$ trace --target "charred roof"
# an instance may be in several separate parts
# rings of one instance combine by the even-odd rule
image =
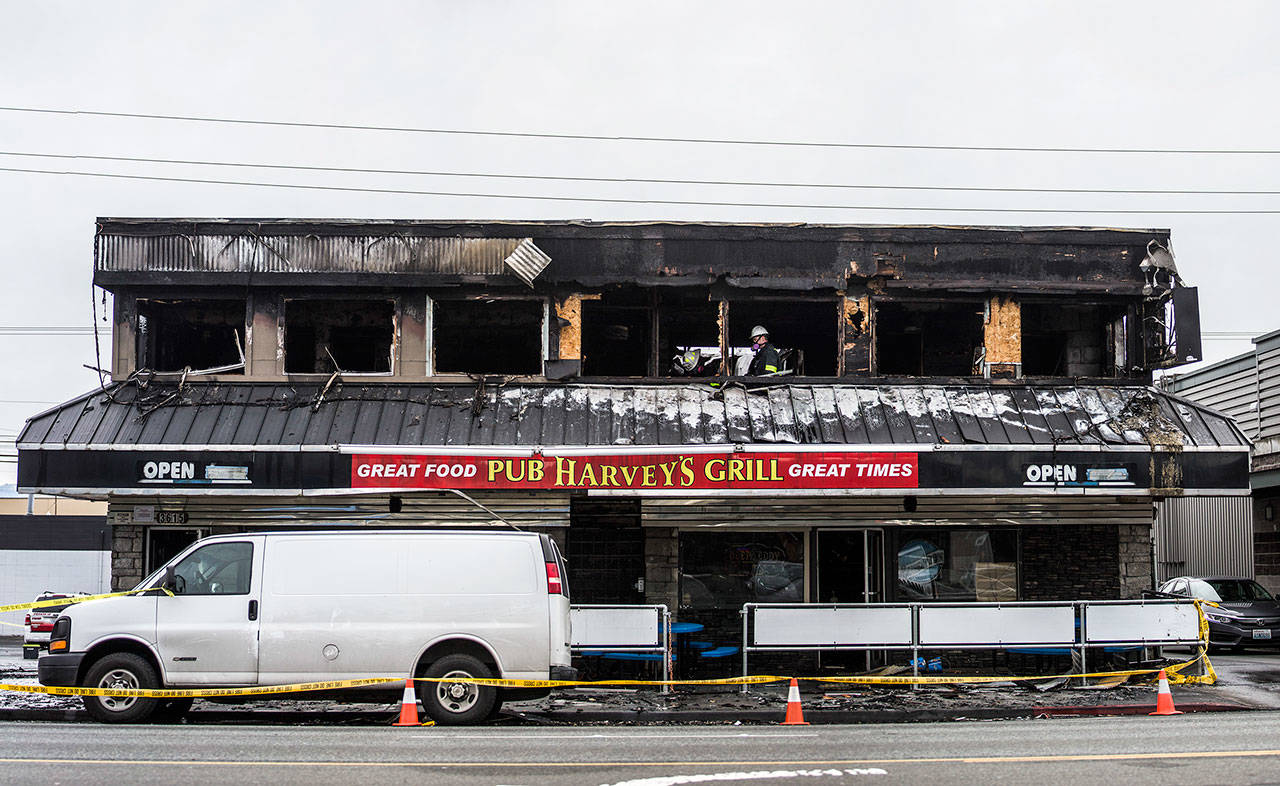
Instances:
[[[879,278],[893,284],[928,289],[1062,291],[1130,295],[1140,292],[1144,279],[1138,267],[1150,240],[1168,246],[1168,229],[1051,227],[929,226],[774,223],[531,221],[100,218],[95,245],[95,283],[109,289],[123,286],[184,285],[430,286],[474,283],[519,286],[522,280],[502,263],[515,244],[529,244],[551,259],[535,287],[600,286],[623,283],[650,286],[725,284],[736,287],[788,289],[843,289],[851,281]]]

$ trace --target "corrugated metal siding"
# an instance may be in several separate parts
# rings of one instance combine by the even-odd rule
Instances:
[[[1040,498],[994,500],[988,497],[917,497],[917,510],[911,514],[903,513],[901,500],[891,498],[767,498],[646,498],[641,501],[642,525],[668,527],[819,526],[823,527],[897,525],[1002,526],[1040,524],[1105,524],[1150,526],[1151,504],[1148,498],[1065,497],[1048,500]]]
[[[494,276],[508,273],[508,264],[519,276],[536,276],[551,260],[527,238],[446,238],[393,235],[375,236],[260,236],[255,234],[134,236],[99,234],[96,238],[96,270],[103,272],[168,272],[317,273],[328,272],[469,274]]]
[[[1258,376],[1256,393],[1259,407],[1259,421],[1258,436],[1259,440],[1280,438],[1280,347],[1264,349],[1260,344],[1257,357]]]
[[[1231,417],[1250,439],[1256,439],[1258,435],[1258,406],[1256,369],[1250,365],[1191,386],[1174,388],[1176,393],[1199,404]]]
[[[1243,496],[1207,497],[1206,496],[1168,498],[1157,504],[1156,530],[1157,582],[1181,575],[1254,577],[1253,511],[1251,498]]]
[[[155,499],[112,498],[108,514],[113,522],[117,512],[132,512],[134,505],[154,506],[157,511],[187,513],[189,527],[238,526],[264,529],[322,525],[396,527],[505,525],[491,514],[454,494],[401,494],[402,508],[399,513],[390,513],[388,495],[219,499],[215,497],[190,497],[180,504],[157,504]],[[506,521],[521,527],[568,527],[570,495],[550,493],[477,493],[468,495]]]
[[[1180,434],[1183,444],[1209,447],[1245,445],[1244,436],[1223,416],[1147,388],[1043,387],[948,385],[844,386],[782,385],[751,389],[702,385],[659,386],[511,385],[477,394],[474,385],[400,385],[392,383],[334,387],[319,398],[323,385],[252,383],[188,383],[179,391],[176,385],[152,382],[145,391],[124,382],[76,400],[29,420],[18,442],[23,450],[45,445],[195,444],[320,445],[356,444],[477,446],[492,445],[670,445],[753,443],[788,444],[968,444],[1147,445],[1147,430],[1163,443],[1168,433]]]
[[[551,258],[537,247],[530,239],[525,239],[505,258],[504,265],[523,281],[531,286],[534,280],[551,262]]]

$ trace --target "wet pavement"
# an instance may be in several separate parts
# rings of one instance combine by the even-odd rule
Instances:
[[[801,684],[802,705],[809,721],[821,722],[926,721],[930,720],[1032,717],[1077,714],[1122,714],[1149,711],[1155,703],[1155,687],[1151,678],[1135,677],[1115,686],[1079,686],[1075,680],[1002,682],[993,684],[909,686],[874,686],[805,682]],[[655,688],[595,687],[557,690],[544,700],[506,704],[501,723],[578,724],[694,722],[719,723],[776,723],[785,711],[787,683],[752,686],[746,694],[739,688],[680,687],[665,695]],[[1252,651],[1240,654],[1216,654],[1211,658],[1220,681],[1215,685],[1174,685],[1173,692],[1180,709],[1280,709],[1280,652]],[[397,710],[396,699],[384,704],[348,704],[330,700],[308,701],[276,699],[235,704],[196,701],[191,715],[193,719],[240,722],[381,722]],[[60,720],[82,716],[79,698],[0,691],[0,720]],[[0,683],[36,684],[36,660],[23,660],[19,641],[0,638]],[[1186,658],[1186,652],[1169,652],[1173,660]]]

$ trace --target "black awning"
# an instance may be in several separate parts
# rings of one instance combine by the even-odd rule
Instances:
[[[19,439],[19,488],[59,493],[86,490],[216,488],[224,492],[353,488],[353,455],[383,455],[528,456],[578,453],[601,456],[744,452],[760,456],[836,455],[918,455],[918,487],[973,489],[1060,485],[1089,469],[1114,485],[1158,490],[1247,488],[1248,440],[1226,416],[1157,390],[1142,387],[994,385],[777,385],[773,386],[524,384],[493,387],[389,383],[333,386],[256,383],[162,383],[120,384],[84,396],[30,419]],[[183,466],[155,477],[154,465],[181,461]]]

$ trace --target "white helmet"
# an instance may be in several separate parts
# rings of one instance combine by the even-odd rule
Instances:
[[[762,335],[767,336],[769,335],[769,331],[762,325],[758,325],[753,327],[751,331],[751,338],[755,338]]]

